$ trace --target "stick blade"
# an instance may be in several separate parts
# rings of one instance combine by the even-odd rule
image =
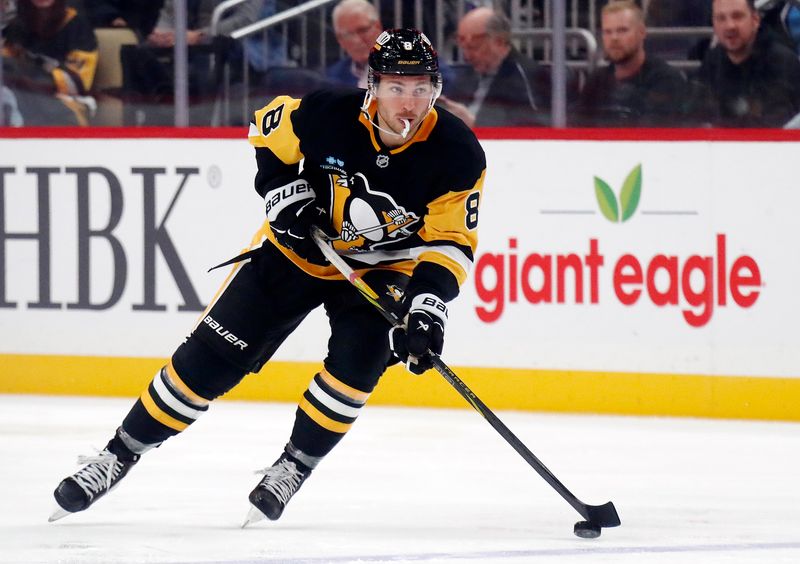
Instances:
[[[587,505],[587,515],[583,516],[592,523],[601,527],[613,527],[620,526],[621,522],[613,502],[606,502],[608,503],[598,506]]]

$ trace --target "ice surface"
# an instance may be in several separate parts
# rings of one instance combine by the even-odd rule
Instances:
[[[273,463],[287,439],[294,417],[294,405],[218,401],[189,431],[147,454],[117,490],[89,510],[49,525],[47,518],[54,507],[52,491],[62,478],[76,469],[75,456],[103,447],[133,400],[0,395],[0,562],[100,562],[341,563],[348,562],[625,563],[800,563],[800,424],[762,422],[553,415],[507,412],[497,414],[581,500],[597,505],[613,499],[624,524],[591,541],[574,537],[571,526],[581,518],[473,411],[368,407],[347,437],[309,479],[278,522],[263,521],[244,530],[239,528],[248,510],[247,495],[259,478],[251,472]]]

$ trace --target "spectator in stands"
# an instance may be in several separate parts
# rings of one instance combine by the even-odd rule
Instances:
[[[383,29],[377,10],[371,3],[365,0],[343,0],[335,6],[332,15],[332,22],[338,43],[346,55],[326,69],[326,80],[333,85],[366,88],[367,84],[366,66],[369,52]],[[443,79],[443,90],[447,94],[453,82],[452,68],[440,58],[440,69]]]
[[[501,126],[523,126],[542,125],[547,118],[546,110],[549,102],[550,82],[549,73],[540,68],[534,61],[518,52],[511,43],[510,21],[504,14],[489,7],[480,7],[466,13],[459,23],[457,39],[465,60],[475,72],[459,80],[450,95],[440,98],[440,104],[458,116],[470,127]]]
[[[346,55],[326,69],[326,77],[329,82],[337,85],[367,88],[367,61],[370,50],[383,29],[377,11],[373,5],[365,0],[343,0],[334,7],[332,14],[332,22],[337,41]]]
[[[65,0],[19,0],[16,15],[3,31],[4,83],[14,91],[19,110],[25,125],[87,125],[95,101],[88,95],[91,88],[97,63],[97,43],[92,29],[87,19],[74,8],[66,6]]]
[[[602,45],[608,65],[600,68],[590,75],[581,94],[572,119],[573,124],[587,126],[656,126],[679,125],[688,91],[686,80],[681,72],[671,67],[664,61],[647,53],[644,46],[646,30],[642,9],[632,0],[617,0],[604,5],[601,14]]]
[[[796,54],[770,34],[758,34],[761,19],[753,0],[713,0],[713,27],[718,44],[708,52],[698,73],[699,90],[694,98],[693,109],[703,123],[726,127],[781,127],[800,111],[800,62]]]
[[[147,37],[153,31],[165,0],[84,0],[84,4],[87,15],[93,27],[124,27],[132,29],[142,39]]]
[[[128,115],[136,116],[125,120],[134,125],[168,125],[173,123],[171,103],[174,89],[172,73],[174,63],[172,57],[175,40],[174,0],[165,0],[155,27],[143,43],[137,46],[124,46],[121,51],[124,78],[123,90],[128,108],[139,106],[134,113],[127,111]],[[217,58],[217,70],[221,69],[225,60],[231,56],[236,47],[227,36],[234,31],[256,21],[260,15],[264,0],[247,0],[227,10],[219,21],[214,34],[211,29],[213,11],[223,0],[199,0],[187,3],[187,23],[186,40],[188,47],[188,71],[189,93],[195,116],[190,118],[193,123],[205,123],[210,114],[210,110],[201,106],[201,102],[210,102],[216,93],[218,79],[211,71],[211,59]]]

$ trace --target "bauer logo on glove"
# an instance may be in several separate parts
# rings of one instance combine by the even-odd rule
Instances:
[[[303,179],[300,178],[292,182],[275,188],[269,191],[265,196],[265,208],[267,219],[271,222],[275,222],[284,210],[291,213],[291,211],[297,212],[297,208],[301,207],[306,202],[315,198],[315,193],[310,184]]]
[[[310,184],[303,177],[299,177],[270,189],[265,195],[266,213],[269,224],[276,241],[282,246],[291,250],[300,257],[315,264],[326,264],[327,262],[309,236],[310,226],[315,225],[325,229],[328,220],[325,209],[316,205],[315,192]]]

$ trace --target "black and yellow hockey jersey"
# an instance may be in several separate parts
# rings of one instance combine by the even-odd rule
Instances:
[[[387,268],[411,274],[444,299],[453,299],[471,268],[477,243],[478,214],[486,165],[484,152],[471,130],[452,114],[436,108],[429,113],[415,134],[402,146],[390,149],[383,145],[376,130],[360,109],[364,95],[364,90],[321,90],[305,96],[300,100],[281,95],[255,113],[255,120],[250,129],[249,140],[256,149],[258,168],[255,188],[263,197],[271,181],[278,177],[297,174],[302,160],[302,174],[316,192],[316,205],[324,209],[333,229],[340,236],[333,243],[335,249],[357,270]],[[306,261],[277,243],[265,222],[258,236],[270,239],[293,262],[310,275],[325,278],[341,278],[335,267],[317,265]],[[369,113],[374,117],[376,109],[374,101]]]
[[[53,36],[43,37],[26,28],[21,18],[13,19],[3,33],[5,41],[3,48],[3,57],[26,57],[34,59],[51,75],[56,94],[85,95],[91,90],[98,59],[98,49],[95,34],[88,20],[77,12],[76,8],[68,7],[65,11],[63,20]]]

